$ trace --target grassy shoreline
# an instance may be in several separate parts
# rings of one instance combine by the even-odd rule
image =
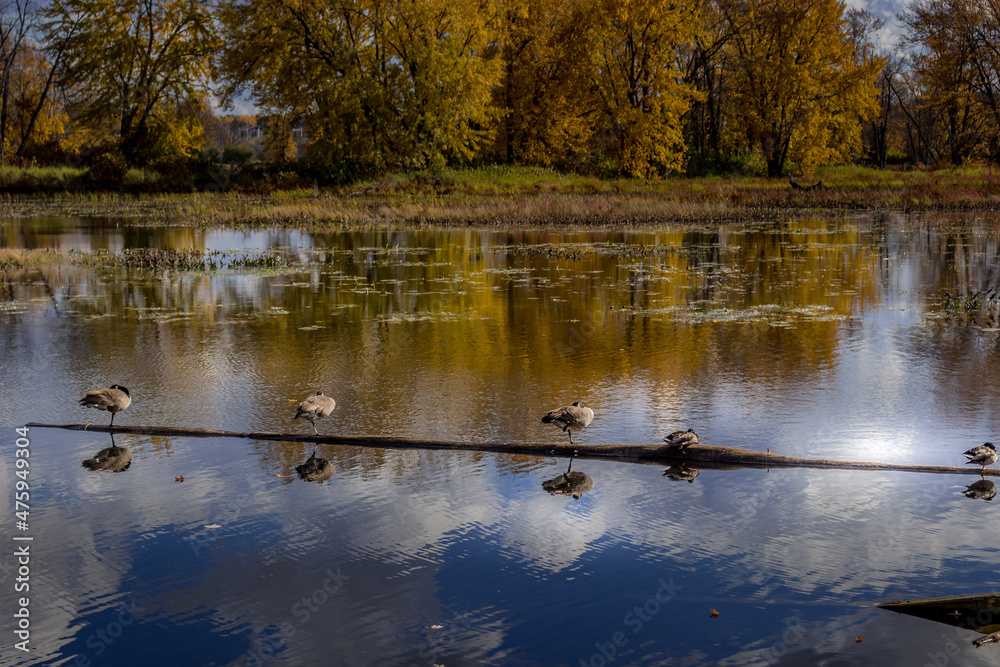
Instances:
[[[771,219],[813,212],[821,213],[951,211],[1000,211],[1000,170],[983,167],[936,171],[887,171],[844,167],[819,169],[797,179],[802,185],[823,184],[813,189],[794,189],[788,180],[747,177],[674,178],[658,181],[631,179],[599,179],[538,169],[490,168],[392,175],[333,189],[305,188],[256,193],[206,192],[142,194],[88,192],[39,195],[0,194],[0,216],[78,215],[139,218],[158,224],[194,224],[212,226],[336,226],[414,224],[468,225],[626,225],[684,222],[704,223]]]

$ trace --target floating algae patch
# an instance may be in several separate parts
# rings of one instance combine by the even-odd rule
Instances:
[[[27,303],[20,301],[6,301],[4,302],[0,302],[0,313],[7,314],[21,314],[29,311],[29,307]]]
[[[443,312],[438,313],[427,313],[397,314],[376,318],[377,322],[389,324],[396,323],[407,323],[431,321],[438,322],[477,319],[482,319],[474,315],[467,315],[461,316],[453,313]]]
[[[695,323],[766,323],[772,326],[787,327],[802,321],[838,321],[852,319],[850,315],[836,313],[832,307],[818,305],[789,307],[776,304],[767,304],[746,308],[700,308],[695,305],[678,305],[661,308],[638,309],[624,307],[617,312],[649,316],[668,315],[676,321]]]

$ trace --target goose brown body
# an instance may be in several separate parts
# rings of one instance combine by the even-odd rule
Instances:
[[[668,435],[664,439],[664,441],[675,445],[679,445],[681,450],[693,445],[696,445],[700,443],[700,439],[698,435],[690,429],[686,431],[676,431]]]
[[[336,403],[331,397],[324,395],[322,391],[318,391],[315,395],[309,397],[300,403],[297,408],[295,419],[301,417],[307,419],[311,423],[315,435],[319,435],[316,429],[315,422],[330,415],[336,407]]]
[[[126,387],[115,384],[108,388],[104,388],[87,392],[87,394],[78,402],[83,406],[111,412],[111,426],[113,426],[114,417],[117,412],[124,410],[129,407],[131,400],[129,391]]]
[[[968,459],[967,464],[972,463],[981,464],[983,471],[987,465],[995,463],[998,458],[998,453],[995,447],[992,443],[988,442],[981,445],[971,448],[962,454]]]
[[[571,405],[558,408],[549,412],[541,418],[542,423],[551,423],[568,433],[570,442],[572,445],[572,429],[580,430],[587,427],[592,421],[594,417],[593,410],[584,406],[578,401]]]

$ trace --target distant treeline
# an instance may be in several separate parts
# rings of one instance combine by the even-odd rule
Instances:
[[[884,22],[835,0],[489,0],[133,0],[0,0],[0,163],[88,165],[111,180],[128,166],[153,166],[169,172],[186,163],[238,162],[255,156],[308,169],[318,180],[339,181],[390,171],[487,164],[537,165],[590,174],[659,177],[672,173],[763,173],[772,176],[821,164],[959,163],[1000,158],[1000,14],[996,0],[915,0],[898,19],[905,30],[898,56],[878,45]],[[252,103],[257,118],[217,118],[212,101]]]

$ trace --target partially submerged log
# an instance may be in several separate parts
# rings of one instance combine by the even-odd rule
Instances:
[[[988,636],[976,639],[973,643],[977,646],[997,641],[1000,630],[1000,593],[988,593],[891,602],[876,605],[880,608],[975,631]]]
[[[966,467],[911,465],[803,458],[743,449],[702,444],[681,450],[678,446],[666,444],[583,444],[497,441],[491,442],[464,442],[385,436],[306,435],[266,432],[246,432],[191,428],[132,426],[101,426],[90,424],[69,424],[61,425],[29,423],[28,427],[129,434],[186,437],[225,437],[381,448],[479,451],[588,459],[604,459],[658,463],[684,463],[697,468],[718,468],[730,466],[764,468],[801,467],[811,468],[981,475],[978,468]],[[1000,471],[986,469],[982,475],[1000,475]]]

